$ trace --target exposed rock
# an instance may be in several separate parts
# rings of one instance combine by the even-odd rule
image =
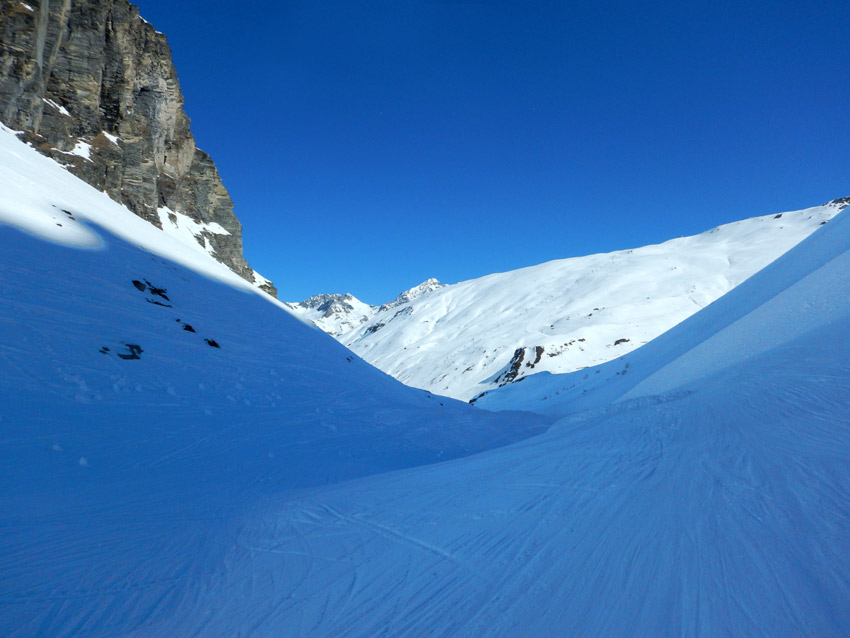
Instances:
[[[850,196],[847,197],[839,198],[826,203],[825,205],[830,205],[838,208],[840,212],[842,210],[850,205]]]
[[[363,305],[353,295],[348,293],[344,294],[321,294],[315,295],[297,304],[300,307],[322,313],[323,318],[328,318],[338,314],[346,314],[355,310],[355,306]]]
[[[69,170],[154,225],[162,227],[157,210],[163,206],[200,223],[219,224],[227,233],[202,232],[201,243],[208,238],[214,257],[244,278],[271,293],[276,292],[270,282],[257,280],[242,254],[241,224],[233,213],[233,204],[210,157],[195,146],[167,39],[139,16],[138,8],[124,0],[29,0],[25,2],[0,0],[0,119],[41,152],[65,165]]]
[[[444,286],[435,278],[430,278],[420,284],[403,292],[394,300],[380,306],[379,311],[385,311],[391,308],[406,304]]]
[[[376,332],[382,328],[387,324],[380,322],[369,326],[366,330],[366,334],[372,334]]]
[[[525,362],[525,367],[532,369],[539,363],[546,349],[540,345],[533,347],[527,347],[517,348],[514,353],[504,372],[498,375],[494,380],[500,387],[512,382],[517,381],[519,376],[523,373],[523,362]]]

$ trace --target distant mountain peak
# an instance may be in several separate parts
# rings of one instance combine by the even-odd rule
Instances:
[[[401,293],[396,299],[381,306],[378,311],[384,311],[397,306],[403,305],[445,286],[437,278],[429,278],[423,282]]]
[[[377,307],[364,303],[349,293],[342,294],[333,293],[314,295],[301,302],[285,304],[297,314],[306,317],[320,329],[335,337],[345,332],[352,330],[368,320],[374,313]]]

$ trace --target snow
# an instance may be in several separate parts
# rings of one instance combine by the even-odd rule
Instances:
[[[563,375],[532,375],[519,384],[498,389],[479,399],[477,404],[492,409],[520,409],[524,406],[547,412],[564,413],[603,406],[619,399],[661,394],[730,365],[756,357],[803,335],[818,326],[839,320],[846,312],[850,289],[847,278],[838,271],[850,267],[850,216],[845,212],[760,272],[708,307],[635,352],[599,367]]]
[[[43,102],[47,104],[57,110],[63,115],[70,116],[69,111],[64,107],[58,104],[54,101],[49,99],[43,98]],[[32,11],[32,8],[27,5],[23,5],[28,8]]]
[[[21,2],[20,4],[26,9],[32,12],[34,12],[35,11],[32,6],[28,5],[28,4]]]
[[[57,149],[58,152],[68,155],[72,155],[81,157],[84,159],[91,161],[91,145],[79,139],[76,143],[74,148],[70,151],[61,151]]]
[[[264,286],[271,285],[272,281],[266,278],[257,272],[252,270],[253,274],[253,283],[257,288]]]
[[[119,141],[120,141],[120,138],[105,131],[101,131],[102,134],[113,144],[117,146]]]
[[[505,382],[514,353],[520,348],[536,354],[515,370],[520,378],[540,372],[567,373],[614,360],[648,342],[723,295],[805,238],[837,213],[841,206],[829,204],[798,211],[767,215],[720,226],[696,236],[679,238],[657,245],[555,261],[446,286],[432,279],[400,295],[395,301],[375,309],[351,297],[346,306],[329,313],[294,303],[289,308],[310,320],[378,368],[409,385],[466,401]]]
[[[194,271],[240,289],[255,292],[254,286],[241,278],[202,250],[196,250],[184,233],[178,237],[165,233],[138,217],[103,193],[98,192],[65,170],[55,162],[37,153],[15,137],[15,132],[0,124],[0,224],[8,223],[48,240],[75,246],[99,246],[101,241],[88,224],[93,224],[156,255],[175,262]],[[263,299],[283,307],[280,303],[263,294]],[[194,250],[187,251],[186,246],[191,246]]]
[[[297,320],[251,287],[218,275],[218,266],[210,257],[140,220],[7,134],[0,135],[0,636],[840,636],[850,633],[850,216],[843,213],[736,289],[629,356],[577,374],[544,375],[564,381],[590,373],[586,394],[577,389],[533,403],[531,395],[513,396],[552,414],[548,418],[518,412],[491,412],[405,387]],[[482,402],[538,385],[538,374],[490,393]],[[75,219],[53,231],[45,221],[58,205],[74,213]]]
[[[4,446],[0,446],[0,484],[15,488],[0,491],[0,635],[102,636],[136,633],[158,635],[152,627],[172,613],[185,595],[201,594],[219,571],[216,558],[236,546],[246,511],[287,494],[353,478],[467,455],[541,432],[545,420],[535,415],[484,414],[473,407],[405,387],[365,363],[323,333],[306,326],[241,279],[220,276],[219,265],[208,256],[147,224],[11,136],[0,136],[0,191],[3,195],[0,231],[0,398]],[[121,239],[112,229],[139,244],[158,244],[159,256]],[[214,596],[205,600],[195,619],[199,628]],[[165,252],[198,269],[196,273],[162,257]],[[252,609],[242,619],[250,626]]]
[[[340,334],[351,331],[366,322],[374,315],[376,308],[361,301],[349,293],[344,294],[316,295],[300,303],[286,303],[287,307],[296,315],[331,335],[338,338]]]
[[[215,222],[209,223],[197,222],[186,215],[173,211],[167,207],[163,206],[156,209],[164,232],[174,237],[192,249],[201,251],[212,256],[215,252],[206,234],[221,234],[227,235],[231,233]]]

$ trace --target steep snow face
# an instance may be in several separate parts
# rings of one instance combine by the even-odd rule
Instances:
[[[643,345],[720,297],[788,250],[848,205],[843,199],[820,207],[754,218],[721,226],[701,234],[635,249],[555,261],[442,287],[432,279],[378,309],[357,311],[357,321],[323,317],[315,323],[375,366],[407,384],[467,401],[480,393],[537,372],[567,373],[613,360]]]
[[[0,636],[182,635],[150,630],[151,624],[171,617],[185,596],[212,610],[224,601],[207,590],[251,519],[247,512],[332,482],[453,458],[512,442],[542,431],[545,419],[532,415],[486,413],[471,406],[406,387],[367,364],[325,334],[303,324],[205,253],[157,230],[13,138],[14,144],[0,148],[0,292],[0,425],[4,441],[0,451]],[[203,628],[207,612],[198,609],[191,634],[216,634]],[[238,634],[250,634],[255,610],[246,608]],[[105,230],[104,226],[158,252],[153,254]],[[197,270],[189,270],[160,255],[175,257]],[[279,624],[273,633],[287,634]]]

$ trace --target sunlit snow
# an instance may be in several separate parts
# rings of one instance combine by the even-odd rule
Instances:
[[[376,309],[348,295],[345,299],[350,311],[321,314],[296,303],[289,308],[309,319],[378,368],[412,386],[465,401],[516,378],[541,372],[566,373],[607,362],[635,350],[722,296],[819,228],[842,208],[832,203],[803,210],[762,216],[720,226],[700,234],[640,248],[559,260],[441,287],[425,284],[403,294],[398,301]],[[516,353],[524,349],[520,365],[514,365]]]

